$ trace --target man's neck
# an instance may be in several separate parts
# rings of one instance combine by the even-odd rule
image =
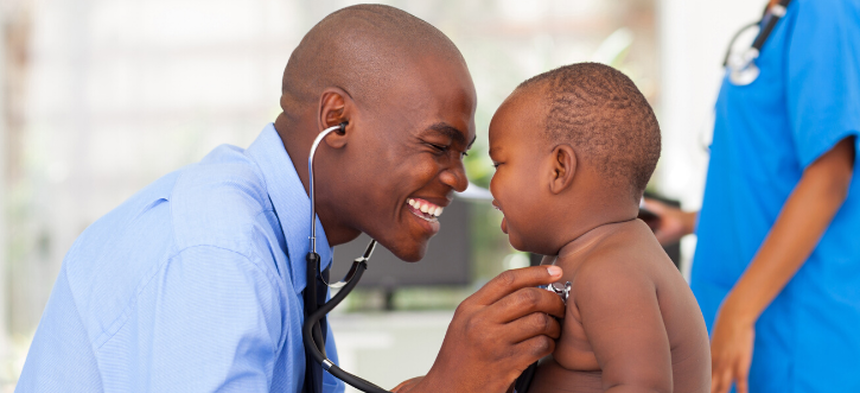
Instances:
[[[306,137],[303,139],[303,127],[291,117],[284,113],[280,113],[274,122],[274,126],[296,170],[306,192],[308,193],[309,176],[307,170],[307,162],[311,143],[305,141]]]

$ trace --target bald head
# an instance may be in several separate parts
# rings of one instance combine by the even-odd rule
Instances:
[[[422,20],[399,9],[382,5],[356,5],[339,10],[329,15],[310,30],[292,54],[287,65],[283,79],[281,104],[287,115],[295,115],[302,110],[303,104],[316,103],[322,90],[329,86],[343,89],[356,103],[376,103],[391,84],[395,83],[411,69],[410,65],[429,56],[439,60],[456,62],[465,68],[465,62],[455,45],[439,30]]]

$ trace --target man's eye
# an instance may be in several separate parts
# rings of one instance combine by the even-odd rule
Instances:
[[[428,144],[429,146],[441,153],[444,153],[448,151],[449,147],[447,146],[440,145],[429,143]]]

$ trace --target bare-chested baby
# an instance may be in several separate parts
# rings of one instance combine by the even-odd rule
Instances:
[[[561,334],[553,354],[540,361],[528,392],[707,392],[710,387],[710,361],[708,336],[702,315],[686,282],[658,243],[648,226],[637,218],[639,200],[659,158],[661,146],[659,126],[649,104],[630,79],[613,68],[601,64],[585,63],[562,67],[527,80],[510,95],[494,115],[489,130],[490,155],[497,169],[490,185],[496,207],[505,214],[501,226],[515,249],[558,257],[554,262],[565,270],[562,280],[572,284]]]

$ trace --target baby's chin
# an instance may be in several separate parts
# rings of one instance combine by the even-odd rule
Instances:
[[[508,238],[509,242],[513,248],[519,251],[524,252],[539,253],[535,251],[535,245],[531,244],[515,234],[515,233],[508,233]]]
[[[548,244],[545,239],[526,239],[518,235],[517,230],[511,230],[508,234],[508,240],[512,247],[518,251],[531,253],[541,255],[557,255],[560,247],[556,248],[552,244]]]

